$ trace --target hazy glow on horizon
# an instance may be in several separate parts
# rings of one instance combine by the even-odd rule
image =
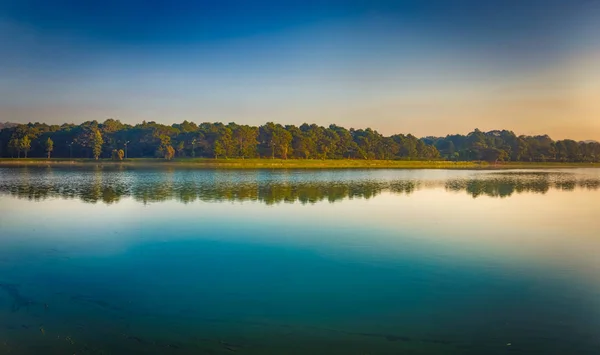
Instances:
[[[36,0],[9,1],[0,5],[0,72],[0,121],[61,123],[116,118],[129,124],[152,120],[163,123],[216,121],[261,124],[269,120],[286,124],[317,123],[325,126],[331,123],[358,128],[371,127],[383,133],[412,133],[418,136],[465,133],[474,129],[510,129],[519,134],[550,134],[553,138],[600,139],[600,37],[600,2],[592,1],[533,0],[529,1],[449,2],[440,0],[420,1],[291,1],[284,4],[264,0],[253,4],[232,0],[219,5],[209,2],[180,1],[175,5],[168,2],[108,1],[100,6],[64,0],[50,4]]]

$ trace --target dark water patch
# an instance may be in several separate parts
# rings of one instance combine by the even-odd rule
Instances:
[[[124,310],[120,307],[115,306],[105,301],[96,299],[92,297],[83,295],[74,295],[70,296],[70,298],[73,302],[87,304],[91,304],[107,310],[116,311],[121,311]]]
[[[0,284],[0,289],[4,290],[9,297],[11,298],[12,302],[10,309],[14,313],[24,309],[28,312],[30,311],[31,307],[39,305],[39,303],[21,294],[18,288],[20,286],[13,284]]]
[[[128,335],[124,337],[126,340],[130,340],[139,343],[144,343],[144,342],[141,338],[137,336]]]
[[[372,337],[384,339],[391,342],[417,342],[434,344],[443,345],[455,345],[456,343],[450,340],[436,339],[427,338],[411,337],[403,335],[390,334],[380,333],[374,333],[352,332],[342,332],[349,335],[358,335],[368,337]]]

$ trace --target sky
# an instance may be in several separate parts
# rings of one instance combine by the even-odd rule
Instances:
[[[133,124],[146,120],[169,124],[183,121],[236,123],[257,125],[270,121],[286,124],[312,123],[374,129],[384,134],[411,133],[420,136],[466,133],[473,130],[511,129],[518,134],[547,134],[556,139],[600,139],[600,0],[290,0],[282,1],[124,0],[86,1],[64,0],[0,0],[0,121],[18,122],[75,123],[112,118]]]

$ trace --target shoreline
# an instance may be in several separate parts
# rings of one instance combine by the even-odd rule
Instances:
[[[171,167],[210,169],[527,169],[560,168],[600,168],[600,163],[524,162],[505,162],[499,163],[477,162],[427,161],[380,160],[352,160],[344,159],[336,160],[264,159],[220,159],[198,158],[182,158],[169,161],[152,158],[136,158],[119,161],[108,160],[53,158],[49,159],[43,158],[1,158],[0,167],[21,166],[115,166],[138,167]]]

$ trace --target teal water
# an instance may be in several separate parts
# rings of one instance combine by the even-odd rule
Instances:
[[[400,170],[272,171],[164,170],[109,168],[0,168],[0,354],[600,354],[600,169],[492,171]]]

